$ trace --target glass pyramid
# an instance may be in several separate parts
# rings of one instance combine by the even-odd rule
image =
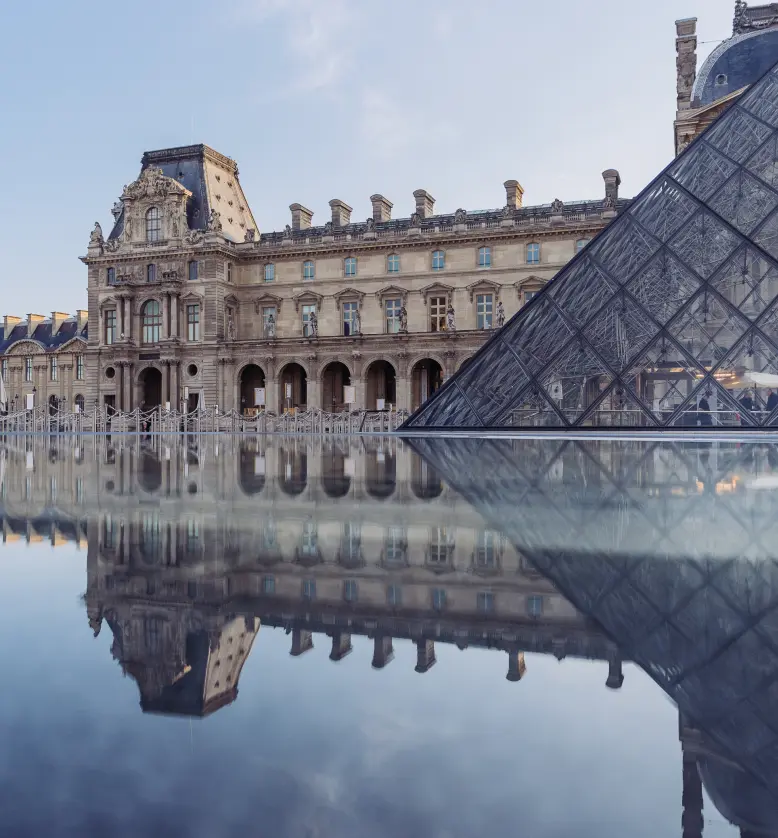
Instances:
[[[626,212],[601,233],[406,422],[403,429],[575,427],[640,428],[651,427],[756,428],[778,424],[778,65],[765,75],[641,193]]]

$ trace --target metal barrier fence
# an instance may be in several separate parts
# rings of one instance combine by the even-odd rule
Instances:
[[[157,408],[145,412],[138,409],[128,413],[103,409],[74,413],[41,407],[0,416],[0,434],[23,433],[54,434],[107,433],[150,433],[154,434],[199,433],[254,433],[265,434],[280,433],[325,434],[384,433],[395,431],[409,415],[407,411],[362,411],[330,413],[314,408],[303,412],[287,413],[280,415],[263,411],[254,416],[245,416],[235,411],[221,412],[214,409],[203,409],[187,414]]]

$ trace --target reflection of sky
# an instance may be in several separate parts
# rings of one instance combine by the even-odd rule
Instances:
[[[0,549],[0,660],[4,661],[0,712],[0,833],[9,835],[216,836],[242,834],[284,836],[453,836],[520,834],[532,836],[648,836],[681,834],[681,758],[676,710],[659,689],[634,667],[626,667],[624,688],[617,694],[604,688],[607,666],[528,655],[525,680],[507,683],[505,654],[437,645],[438,665],[425,675],[414,673],[415,647],[397,642],[395,660],[384,671],[371,670],[372,642],[354,637],[354,652],[338,665],[328,660],[327,638],[315,638],[316,648],[299,660],[288,655],[291,638],[279,630],[262,629],[241,677],[238,701],[203,721],[141,714],[137,686],[111,658],[109,629],[93,640],[81,598],[86,584],[85,551],[14,545]],[[718,822],[708,835],[734,835],[706,801],[706,816]]]

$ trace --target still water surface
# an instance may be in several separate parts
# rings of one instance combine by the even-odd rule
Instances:
[[[21,438],[0,444],[3,541],[0,551],[0,834],[19,836],[461,836],[522,834],[532,836],[778,835],[778,449],[764,445],[530,441],[260,438],[171,441],[114,437],[70,441]]]

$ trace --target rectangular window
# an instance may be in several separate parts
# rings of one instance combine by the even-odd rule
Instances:
[[[347,277],[352,277],[357,275],[357,261],[356,257],[349,257],[344,260],[344,275]]]
[[[82,355],[76,355],[76,380],[84,380],[84,360]]]
[[[314,579],[304,579],[302,587],[302,594],[305,599],[311,600],[315,599],[316,595],[316,584]]]
[[[157,277],[157,268],[156,264],[148,264],[147,267],[147,282],[155,282]]]
[[[4,382],[7,382],[8,378],[8,360],[3,358],[0,367],[0,374]]]
[[[527,245],[526,252],[526,257],[527,264],[540,264],[540,243],[531,243]]]
[[[445,297],[430,297],[429,302],[430,332],[437,332],[445,331],[446,327],[446,317],[447,301]]]
[[[263,333],[264,337],[275,337],[276,333],[277,311],[275,306],[268,306],[262,308],[263,316]]]
[[[200,338],[199,328],[200,322],[200,308],[199,304],[188,304],[186,308],[187,310],[187,337],[188,341],[198,341]]]
[[[444,609],[446,605],[446,592],[444,589],[436,588],[431,591],[432,606],[434,609],[440,611]]]
[[[478,592],[477,597],[477,610],[482,613],[493,613],[494,609],[494,594],[490,592]]]
[[[188,554],[196,554],[199,550],[200,537],[199,528],[199,524],[196,520],[188,519],[186,527],[186,532],[185,549]]]
[[[317,530],[315,522],[311,521],[305,521],[301,538],[301,552],[303,556],[310,557],[314,557],[318,556],[318,551]],[[287,471],[288,479],[291,478],[291,463],[287,463]]]
[[[543,616],[543,597],[539,595],[532,595],[527,598],[527,612],[530,616],[535,617]]]
[[[496,566],[495,545],[495,536],[494,532],[488,531],[481,531],[478,535],[476,540],[475,555],[475,563],[477,568],[481,570],[492,569]]]
[[[392,584],[387,587],[387,605],[394,607],[399,607],[402,603],[402,590],[400,585]]]
[[[478,251],[478,267],[491,267],[491,247],[481,247]]]
[[[232,269],[233,267],[231,263],[227,263],[226,267],[227,281],[228,282],[232,282]]]
[[[269,282],[274,281],[275,277],[275,266],[272,262],[264,265],[264,281]]]
[[[358,593],[357,582],[353,580],[345,580],[343,586],[343,594],[345,602],[356,602],[358,598]]]
[[[450,549],[450,540],[446,528],[438,527],[432,529],[428,553],[430,563],[439,565],[448,563]]]
[[[400,273],[400,256],[396,254],[392,254],[387,257],[387,273]]]
[[[265,576],[262,580],[262,593],[268,595],[275,595],[275,580],[273,576]]]
[[[188,262],[188,279],[191,281],[197,280],[199,276],[199,264],[197,260],[193,260]]]
[[[58,360],[56,356],[52,356],[49,361],[49,366],[50,380],[55,383],[58,379]]]
[[[577,253],[584,249],[590,240],[588,239],[580,239],[576,241],[576,253]]]
[[[114,285],[116,282],[116,272],[114,267],[109,267],[106,271],[106,279],[107,285]]]
[[[109,309],[104,312],[105,330],[105,344],[110,345],[114,344],[116,340],[117,318],[117,314],[115,309]]]
[[[30,356],[25,359],[25,382],[33,382],[33,360]]]
[[[437,250],[432,253],[432,270],[443,270],[445,266],[445,255],[443,251]]]
[[[358,302],[345,302],[342,304],[343,324],[343,336],[353,335],[358,333],[357,322]]]
[[[399,332],[401,323],[400,316],[400,312],[402,305],[401,299],[397,298],[385,300],[385,311],[386,317],[385,322],[387,334],[394,334]]]
[[[528,303],[532,299],[537,295],[538,291],[535,290],[531,291],[524,291],[523,296],[524,304]]]
[[[302,305],[302,329],[304,337],[310,337],[314,336],[314,330],[311,322],[312,314],[315,319],[316,311],[316,304]]]
[[[477,329],[491,329],[493,324],[493,294],[481,294],[476,296],[476,323]]]
[[[311,280],[315,279],[315,266],[313,261],[305,261],[303,264],[303,280]]]

